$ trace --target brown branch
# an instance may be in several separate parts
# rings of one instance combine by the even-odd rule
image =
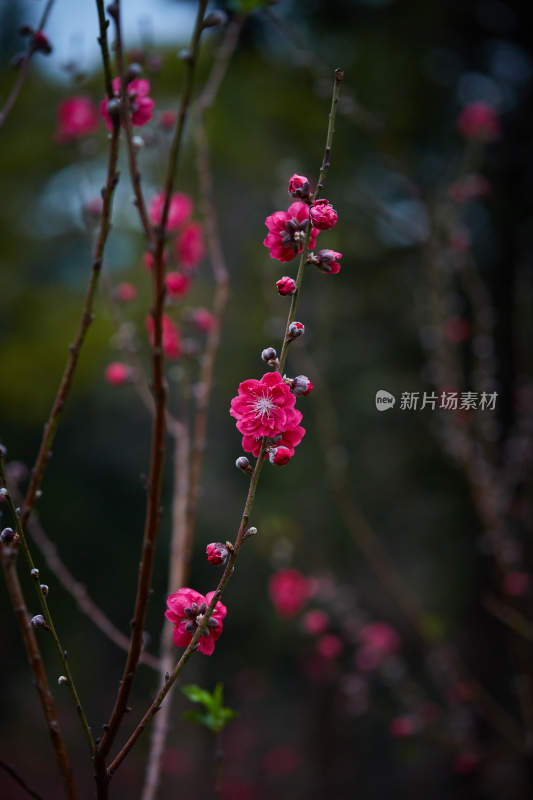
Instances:
[[[184,129],[192,97],[195,71],[204,16],[207,0],[199,0],[195,26],[190,45],[185,82],[169,159],[161,224],[156,230],[156,244],[154,256],[153,283],[154,305],[152,315],[154,323],[154,333],[152,351],[152,372],[155,412],[153,420],[147,507],[141,559],[129,651],[114,707],[95,759],[98,792],[100,797],[106,797],[109,778],[104,762],[113,743],[126,710],[134,680],[142,645],[143,631],[151,582],[156,543],[161,513],[160,504],[164,455],[166,392],[163,364],[162,337],[162,319],[165,294],[163,252],[169,209],[182,142]]]
[[[28,795],[36,800],[43,800],[42,796],[30,788],[14,767],[0,759],[0,768],[4,770]]]
[[[3,125],[8,115],[11,111],[17,100],[28,73],[32,57],[36,50],[33,44],[32,36],[30,40],[27,53],[19,66],[19,74],[11,91],[3,107],[0,111],[0,128]],[[51,10],[54,0],[48,0],[38,24],[37,31],[42,31],[46,25],[47,19]]]
[[[40,651],[30,619],[16,570],[15,552],[11,547],[0,542],[0,559],[9,596],[22,636],[30,668],[33,674],[34,684],[38,694],[48,733],[53,747],[58,768],[64,782],[65,796],[71,800],[77,800],[78,796],[71,767],[69,761],[52,694],[50,690],[46,673]]]

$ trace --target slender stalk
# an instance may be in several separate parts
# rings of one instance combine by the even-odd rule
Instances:
[[[155,699],[123,747],[111,763],[108,769],[108,775],[112,776],[156,713],[160,710],[162,702],[170,690],[197,646],[199,640],[207,626],[216,604],[221,598],[233,572],[248,525],[249,517],[252,510],[258,483],[265,457],[268,439],[264,438],[261,442],[260,450],[250,478],[248,491],[236,537],[231,549],[224,571],[201,623],[196,630],[192,638],[172,672],[159,691]],[[340,70],[336,70],[332,96],[332,109],[330,113],[325,153],[315,194],[315,198],[327,172],[332,143],[336,102],[343,74]],[[294,306],[290,303],[289,318]],[[300,278],[300,286],[303,275],[303,269]],[[308,246],[304,245],[304,254]],[[280,372],[283,367],[280,362]]]
[[[27,54],[25,56],[19,68],[19,74],[11,91],[3,107],[0,111],[0,128],[3,125],[8,115],[11,111],[17,100],[28,73],[33,54],[36,52],[30,36],[30,41]],[[37,31],[43,30],[45,26],[54,2],[54,0],[48,0],[38,24]]]
[[[63,647],[58,635],[51,615],[46,597],[41,587],[39,570],[35,566],[28,543],[7,484],[3,454],[0,450],[0,482],[5,490],[3,494],[4,500],[7,504],[16,531],[17,545],[21,546],[27,564],[34,581],[38,597],[47,627],[52,637],[60,659],[70,692],[83,728],[92,753],[94,749],[94,743],[91,731],[75,685],[68,660],[67,652]]]
[[[0,542],[0,558],[8,592],[21,632],[30,668],[33,674],[33,681],[37,691],[59,771],[63,779],[65,795],[70,800],[77,800],[78,795],[71,766],[69,761],[52,694],[50,690],[46,673],[40,651],[30,619],[16,570],[15,552]]]
[[[69,354],[54,402],[45,426],[41,443],[23,505],[20,520],[21,527],[25,528],[39,489],[47,462],[51,456],[51,449],[61,414],[64,408],[70,390],[81,349],[89,327],[93,320],[93,307],[102,266],[103,255],[111,225],[112,204],[113,194],[118,181],[117,165],[119,144],[119,126],[116,122],[111,134],[106,183],[102,190],[103,205],[100,226],[95,248],[91,273],[83,308],[74,343],[69,348]]]
[[[4,770],[19,786],[27,795],[38,800],[43,800],[43,797],[35,791],[30,788],[14,767],[0,759],[0,769]]]
[[[107,30],[109,23],[105,15],[104,0],[96,0],[100,34],[97,40],[101,50],[105,84],[106,92],[109,99],[112,99],[114,95],[112,85],[112,78],[111,61],[109,52],[109,48],[107,36]]]
[[[129,651],[112,714],[96,753],[95,764],[98,791],[101,797],[106,797],[109,778],[105,766],[105,759],[112,745],[126,711],[142,647],[143,631],[151,582],[156,543],[161,513],[160,502],[164,455],[166,392],[163,364],[162,337],[162,320],[165,291],[164,280],[163,250],[170,203],[182,142],[184,129],[192,96],[195,71],[204,16],[207,0],[200,0],[187,63],[186,77],[168,164],[161,224],[156,230],[156,244],[154,256],[153,283],[154,306],[152,313],[154,324],[154,339],[152,349],[152,375],[155,412],[153,420],[147,507],[141,559]]]

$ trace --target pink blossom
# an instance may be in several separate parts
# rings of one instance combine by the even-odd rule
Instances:
[[[448,195],[451,201],[458,205],[464,204],[478,197],[484,197],[490,193],[490,183],[484,176],[477,174],[471,174],[462,179],[451,184],[448,190]]]
[[[271,437],[271,441],[276,444],[288,449],[292,456],[297,445],[301,442],[306,431],[302,426],[296,424],[281,433]],[[252,453],[256,458],[259,454],[261,445],[261,437],[244,435],[242,439],[242,447],[245,452]],[[295,409],[296,421],[300,422],[302,418],[301,412]]]
[[[269,590],[271,599],[277,612],[281,617],[290,618],[294,616],[300,612],[309,598],[310,592],[309,581],[303,574],[294,569],[282,569],[272,575],[269,584]]]
[[[263,766],[266,773],[272,777],[287,775],[295,771],[300,764],[301,760],[299,756],[293,748],[287,745],[279,745],[267,751],[263,761]]]
[[[290,295],[294,294],[297,289],[296,283],[292,277],[286,276],[282,276],[276,283],[277,290],[279,294],[283,296]]]
[[[52,47],[48,38],[44,31],[40,30],[34,33],[32,37],[32,46],[35,51],[41,52],[47,55],[52,52]]]
[[[454,759],[452,763],[452,770],[458,774],[468,774],[475,770],[479,763],[479,757],[471,751],[466,750],[459,753]]]
[[[395,738],[407,738],[414,734],[414,725],[412,720],[406,716],[400,716],[393,719],[390,726],[391,735]]]
[[[294,407],[296,399],[283,379],[279,372],[270,372],[263,375],[260,380],[251,379],[244,381],[239,385],[238,394],[231,400],[230,414],[237,420],[236,427],[245,436],[258,438],[275,436],[298,425],[301,419],[301,415]]]
[[[162,128],[166,130],[171,130],[174,126],[176,121],[177,115],[175,111],[171,110],[166,110],[161,112],[159,119],[159,123]]]
[[[457,124],[459,131],[465,139],[474,139],[487,142],[499,139],[501,135],[501,127],[500,120],[493,106],[488,103],[481,101],[473,102],[464,107],[458,118]]]
[[[309,198],[310,193],[309,180],[304,176],[296,174],[293,174],[289,181],[288,188],[288,193],[295,197],[305,199]]]
[[[511,571],[504,576],[503,586],[504,592],[508,595],[514,597],[522,596],[526,594],[530,585],[530,577],[526,572],[518,571]]]
[[[339,273],[341,269],[340,261],[342,258],[342,253],[337,252],[329,249],[319,250],[316,256],[318,263],[317,267],[327,274],[334,275]]]
[[[148,272],[152,272],[154,265],[154,256],[152,252],[146,251],[143,256],[143,264],[145,268]],[[162,258],[162,264],[166,266],[167,260],[166,253],[163,251]]]
[[[363,671],[369,671],[378,667],[385,658],[396,653],[400,645],[400,638],[394,629],[386,623],[382,622],[374,622],[363,627],[359,633],[359,637],[361,642],[361,646],[356,654],[356,664],[359,669]]]
[[[187,293],[191,285],[191,281],[189,277],[178,271],[174,271],[166,274],[165,281],[167,292],[170,298],[177,299],[181,297]]]
[[[163,313],[162,322],[162,345],[165,356],[170,359],[177,359],[181,356],[182,352],[181,342],[178,329],[169,316]],[[151,315],[146,318],[146,325],[152,346],[154,341],[154,323],[153,318]]]
[[[206,549],[207,559],[210,564],[215,565],[220,565],[226,562],[229,552],[228,547],[224,544],[220,542],[215,542],[207,545]]]
[[[337,636],[333,634],[326,634],[319,639],[316,646],[318,651],[321,656],[328,660],[334,660],[339,656],[343,649],[343,644],[341,639]]]
[[[136,79],[128,83],[127,88],[132,124],[139,126],[143,126],[151,119],[154,102],[148,95],[150,88],[149,82],[143,79]],[[106,126],[112,132],[113,126],[108,110],[109,99],[107,97],[101,102],[100,111],[101,115],[104,117]],[[112,85],[114,96],[119,99],[121,92],[121,79],[118,77],[113,80]]]
[[[192,222],[185,227],[176,240],[175,245],[175,254],[178,261],[185,270],[194,270],[203,259],[205,251],[202,226],[196,222]]]
[[[337,213],[327,199],[319,199],[314,201],[309,211],[313,225],[320,230],[324,230],[332,228],[336,225],[338,218]]]
[[[202,332],[208,332],[213,329],[216,322],[215,318],[211,312],[204,308],[198,308],[193,311],[192,320],[197,329]]]
[[[278,446],[270,449],[268,455],[270,463],[274,465],[283,466],[288,464],[295,451],[283,446]]]
[[[118,285],[115,290],[115,296],[123,302],[130,302],[136,299],[137,293],[137,288],[131,283],[125,282]]]
[[[181,588],[175,593],[170,595],[167,599],[167,610],[164,616],[174,624],[173,641],[179,647],[186,647],[190,642],[196,630],[201,623],[209,605],[215,593],[210,591],[205,597],[195,590],[188,588]],[[222,621],[226,617],[227,609],[221,602],[217,602],[204,632],[199,641],[199,651],[206,655],[211,655],[214,651],[216,641],[222,633],[223,625]]]
[[[309,208],[305,203],[298,201],[291,204],[287,212],[278,211],[267,217],[265,223],[269,231],[263,243],[269,250],[271,258],[284,262],[288,262],[302,252],[305,234],[309,224]],[[310,250],[315,247],[318,232],[317,228],[312,228],[309,244]]]
[[[166,230],[169,231],[174,231],[183,223],[189,219],[193,209],[193,205],[191,200],[188,195],[181,193],[174,193],[171,197],[169,207]],[[165,197],[165,193],[159,193],[152,197],[149,204],[149,214],[152,224],[157,225],[161,225]]]
[[[131,374],[131,370],[126,364],[119,362],[113,362],[106,367],[105,376],[107,382],[112,385],[117,386],[127,383]]]
[[[62,101],[57,108],[57,127],[55,135],[55,139],[59,142],[64,143],[86,136],[94,132],[98,127],[98,117],[97,110],[90,99],[85,96],[75,96]]]
[[[323,611],[319,609],[315,609],[308,612],[303,619],[303,625],[306,632],[312,635],[319,635],[325,633],[329,626],[329,616]]]

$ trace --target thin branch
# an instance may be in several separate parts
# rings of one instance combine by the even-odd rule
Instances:
[[[3,108],[0,111],[0,128],[4,124],[5,120],[15,104],[27,76],[33,54],[36,52],[31,35],[27,52],[19,67],[19,74]],[[38,24],[37,31],[42,31],[46,24],[48,17],[53,5],[54,0],[48,0]]]
[[[0,768],[4,770],[28,795],[36,800],[45,800],[42,796],[30,788],[28,785],[15,769],[9,764],[0,759]]]
[[[109,778],[113,775],[153,717],[160,709],[162,702],[170,690],[197,646],[199,640],[207,626],[217,602],[222,598],[225,589],[234,571],[234,567],[244,540],[255,498],[256,491],[266,452],[267,438],[263,438],[258,456],[250,478],[248,491],[236,537],[234,541],[222,576],[202,620],[172,672],[161,688],[152,704],[123,747],[108,768]],[[336,104],[343,73],[336,69],[332,94],[332,102],[327,134],[325,154],[323,159],[315,197],[324,179],[329,163],[334,127]],[[300,288],[303,276],[303,266],[306,262],[310,229],[309,224],[307,237],[303,247],[301,263]],[[291,302],[288,316],[295,312]],[[279,372],[283,366],[280,359]],[[284,346],[288,340],[285,334]]]
[[[0,450],[0,482],[3,488],[3,498],[6,503],[14,525],[16,534],[15,538],[17,545],[21,547],[28,567],[34,583],[47,628],[51,635],[58,653],[72,698],[81,723],[87,738],[92,753],[94,749],[94,742],[88,721],[80,700],[69,665],[67,652],[64,648],[57,633],[49,608],[45,593],[40,582],[40,573],[35,564],[11,494],[8,486],[6,477],[3,451]]]
[[[156,543],[161,513],[160,502],[164,455],[166,392],[163,364],[162,335],[162,321],[165,292],[163,254],[167,221],[184,131],[192,96],[200,39],[207,0],[200,0],[193,34],[191,40],[185,82],[169,159],[161,223],[156,230],[156,244],[154,256],[153,283],[154,306],[153,310],[154,332],[152,352],[152,372],[155,413],[153,421],[147,508],[142,551],[129,652],[112,714],[97,752],[95,762],[98,789],[101,797],[106,797],[108,778],[105,767],[105,761],[126,711],[142,646],[143,630],[151,582]]]
[[[71,766],[69,761],[52,694],[50,690],[46,673],[40,651],[30,619],[17,573],[15,559],[16,551],[0,542],[0,559],[9,596],[21,631],[26,652],[48,731],[54,751],[58,768],[64,782],[65,796],[71,800],[77,800],[78,795]]]

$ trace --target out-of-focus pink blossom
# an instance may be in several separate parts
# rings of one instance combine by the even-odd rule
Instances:
[[[390,727],[390,732],[393,737],[398,739],[409,738],[415,731],[415,727],[413,722],[409,717],[403,716],[398,716],[392,720]]]
[[[464,227],[457,227],[451,232],[449,241],[450,247],[454,252],[461,254],[467,252],[471,246],[471,238],[469,233]]]
[[[117,386],[125,384],[129,381],[131,374],[131,370],[126,364],[119,362],[113,362],[106,367],[105,374],[106,381],[111,385]]]
[[[277,612],[281,617],[290,618],[299,613],[305,605],[310,595],[309,588],[309,583],[306,577],[301,573],[294,569],[282,569],[272,575],[269,584],[269,591],[272,602]]]
[[[458,205],[462,205],[478,197],[484,197],[490,193],[490,183],[485,177],[479,174],[471,174],[451,184],[448,191],[448,195],[451,201]]]
[[[167,610],[164,616],[174,624],[173,640],[178,647],[186,647],[190,642],[196,630],[202,621],[209,605],[215,593],[210,591],[205,597],[195,590],[188,588],[182,588],[167,598]],[[204,633],[199,640],[199,651],[206,655],[211,655],[214,651],[216,641],[222,633],[223,621],[227,613],[227,609],[221,602],[217,602]]]
[[[460,132],[464,138],[488,142],[498,140],[501,135],[501,125],[500,120],[493,106],[488,103],[481,101],[473,102],[464,107],[458,118],[457,124]]]
[[[506,574],[504,578],[503,585],[504,592],[509,596],[516,597],[523,596],[528,592],[530,585],[530,576],[528,573],[521,571],[511,571]]]
[[[192,314],[192,319],[193,323],[198,330],[205,333],[213,329],[216,322],[215,318],[209,310],[204,308],[196,308]]]
[[[319,635],[325,633],[329,626],[329,617],[327,613],[319,609],[315,609],[308,612],[303,619],[303,626],[307,633],[314,635]]]
[[[370,671],[376,669],[382,662],[387,657],[395,654],[400,646],[400,638],[394,629],[386,623],[382,622],[374,622],[363,627],[359,633],[359,637],[361,645],[356,654],[355,658],[356,666],[362,671]]]
[[[284,262],[288,262],[302,252],[306,232],[309,225],[309,208],[305,203],[298,201],[291,205],[287,211],[278,211],[267,217],[265,223],[269,231],[263,243],[269,250],[271,258]],[[311,232],[309,244],[310,250],[315,247],[318,230],[315,226]]]
[[[175,255],[180,265],[187,270],[194,270],[199,264],[204,257],[205,251],[202,226],[196,222],[191,222],[181,231],[176,240],[175,245]]]
[[[85,96],[75,96],[62,101],[57,108],[57,125],[55,138],[58,142],[65,143],[91,134],[97,130],[99,121],[97,110],[90,99]]]
[[[146,251],[143,255],[143,264],[145,268],[148,272],[152,272],[154,265],[154,256],[152,252]],[[166,253],[164,251],[162,257],[162,261],[163,265],[166,265],[167,261]]]
[[[293,747],[286,745],[279,745],[266,752],[263,761],[263,767],[266,773],[271,777],[278,777],[289,774],[295,771],[301,763],[301,759]]]
[[[319,654],[326,659],[333,660],[337,658],[341,653],[343,649],[343,643],[341,639],[334,634],[326,634],[318,640],[316,647]]]
[[[125,282],[118,285],[115,290],[115,295],[120,301],[125,302],[131,302],[136,299],[137,294],[137,290],[133,283]]]
[[[181,193],[174,193],[171,197],[169,207],[166,230],[170,232],[177,230],[179,226],[186,222],[192,213],[193,205],[191,200],[188,195]],[[165,193],[159,193],[151,198],[149,205],[149,217],[153,225],[161,225],[165,197]]]
[[[465,775],[474,771],[477,767],[479,763],[479,757],[472,751],[465,750],[465,751],[459,753],[453,760],[452,765],[452,769],[455,773]]]
[[[182,354],[182,347],[178,329],[172,320],[165,313],[162,318],[162,345],[165,356],[169,359],[178,359]],[[151,343],[153,346],[154,338],[154,322],[151,315],[146,318],[146,325]]]
[[[459,344],[464,341],[467,340],[470,335],[470,325],[467,319],[458,316],[447,318],[444,327],[444,334],[447,340],[455,344]]]
[[[154,102],[148,95],[150,90],[150,86],[149,82],[143,79],[136,79],[128,83],[127,90],[131,114],[131,120],[134,125],[143,126],[151,119]],[[109,101],[107,97],[101,103],[100,110],[101,114],[104,118],[106,126],[112,132],[113,126],[108,109]],[[119,98],[121,93],[121,79],[118,77],[113,80],[112,85],[113,91],[115,98]]]
[[[172,130],[175,124],[177,116],[176,112],[172,110],[166,110],[162,111],[159,117],[159,123],[161,127],[165,130]]]
[[[168,296],[173,299],[177,299],[185,295],[189,290],[191,285],[191,281],[189,277],[178,271],[174,271],[166,274],[165,281]]]

